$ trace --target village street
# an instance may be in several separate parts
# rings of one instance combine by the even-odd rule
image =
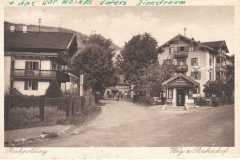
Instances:
[[[122,147],[126,146],[130,147],[139,146],[154,147],[177,146],[234,146],[234,110],[233,106],[224,106],[213,108],[200,108],[189,111],[164,111],[159,107],[149,107],[139,106],[130,102],[114,101],[109,100],[101,102],[106,103],[102,108],[102,111],[95,117],[83,125],[75,128],[69,134],[53,139],[41,142],[30,146],[59,147],[80,147],[99,146],[97,147],[106,146],[116,147],[118,146]]]

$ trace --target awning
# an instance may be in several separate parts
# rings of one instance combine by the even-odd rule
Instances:
[[[194,88],[199,87],[199,83],[192,79],[192,78],[180,73],[181,74],[178,74],[174,76],[167,80],[168,81],[163,82],[163,86],[170,88]]]

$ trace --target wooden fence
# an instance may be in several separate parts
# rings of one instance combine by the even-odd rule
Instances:
[[[4,114],[5,128],[6,129],[23,128],[29,126],[33,126],[38,123],[48,122],[53,121],[53,119],[57,120],[61,119],[65,119],[72,116],[77,115],[87,114],[91,110],[95,109],[95,103],[93,95],[81,97],[77,96],[69,96],[54,98],[48,98],[43,96],[41,97],[15,95],[13,96],[9,96],[5,96]]]

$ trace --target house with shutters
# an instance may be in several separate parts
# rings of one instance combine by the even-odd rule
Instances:
[[[179,34],[168,41],[160,47],[160,52],[158,57],[160,65],[167,61],[171,63],[175,66],[176,70],[175,75],[163,83],[165,89],[164,94],[167,99],[167,101],[175,106],[184,106],[189,103],[193,103],[193,96],[196,95],[204,96],[203,88],[207,81],[221,80],[225,81],[227,77],[227,64],[228,48],[225,41],[203,42],[197,41],[192,38],[187,37]]]
[[[28,32],[26,27],[21,31],[17,31],[11,26],[10,30],[5,30],[4,37],[4,61],[5,87],[4,85],[5,94],[9,93],[11,89],[15,88],[16,90],[25,95],[32,95],[37,96],[44,95],[49,86],[51,81],[56,81],[63,91],[66,91],[71,79],[71,74],[69,74],[69,68],[68,66],[70,58],[74,55],[77,50],[77,44],[76,37],[73,33],[55,32]]]

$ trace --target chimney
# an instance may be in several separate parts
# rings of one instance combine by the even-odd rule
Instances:
[[[12,25],[10,27],[10,32],[15,32],[15,27],[16,26]]]
[[[22,26],[22,31],[23,33],[27,33],[27,26],[25,25]]]

